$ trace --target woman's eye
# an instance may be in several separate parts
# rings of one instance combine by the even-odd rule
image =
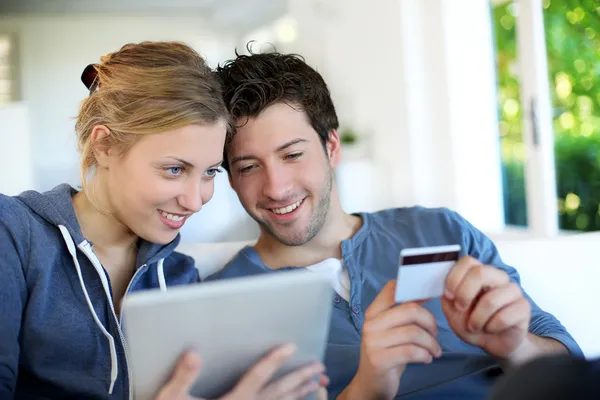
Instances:
[[[170,167],[166,168],[166,172],[170,175],[175,176],[173,177],[180,176],[183,172],[183,167],[176,166],[178,167]]]
[[[212,177],[216,176],[217,174],[222,172],[222,169],[220,168],[212,168],[208,170],[205,173],[207,176]]]

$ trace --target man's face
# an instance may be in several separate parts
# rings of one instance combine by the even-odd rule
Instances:
[[[311,240],[323,227],[328,215],[333,182],[333,169],[339,161],[339,139],[334,131],[328,140],[326,152],[317,133],[311,126],[305,112],[283,103],[277,103],[267,108],[257,118],[237,120],[239,127],[229,149],[230,173],[231,184],[249,215],[258,222],[263,232],[271,235],[284,244],[291,246],[301,245]]]

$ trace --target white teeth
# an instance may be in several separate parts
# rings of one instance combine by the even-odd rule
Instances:
[[[161,211],[161,214],[168,219],[174,221],[174,222],[178,222],[184,219],[184,216],[179,216],[165,212],[166,211]]]
[[[300,204],[303,201],[301,200],[299,201],[286,207],[274,209],[270,209],[276,214],[286,214],[291,212],[297,208]]]

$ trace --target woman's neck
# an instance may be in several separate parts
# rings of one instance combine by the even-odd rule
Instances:
[[[95,202],[91,202],[83,190],[73,197],[74,210],[82,232],[83,236],[97,248],[110,249],[128,249],[134,247],[137,242],[138,237],[115,217],[109,213],[111,213],[110,209],[103,204],[107,203],[102,201],[97,206]],[[100,206],[103,211],[99,210]]]
[[[74,210],[83,235],[92,244],[94,253],[98,258],[108,275],[113,295],[114,310],[119,314],[121,300],[125,294],[127,286],[132,278],[136,268],[137,247],[138,237],[110,214],[110,208],[106,208],[102,202],[97,205],[109,213],[100,211],[96,205],[90,201],[85,192],[81,191],[73,197]]]

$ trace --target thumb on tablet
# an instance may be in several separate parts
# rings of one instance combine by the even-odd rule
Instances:
[[[190,399],[189,393],[195,381],[200,374],[201,364],[199,356],[194,352],[187,352],[182,355],[169,381],[161,390],[155,400],[185,400]]]

